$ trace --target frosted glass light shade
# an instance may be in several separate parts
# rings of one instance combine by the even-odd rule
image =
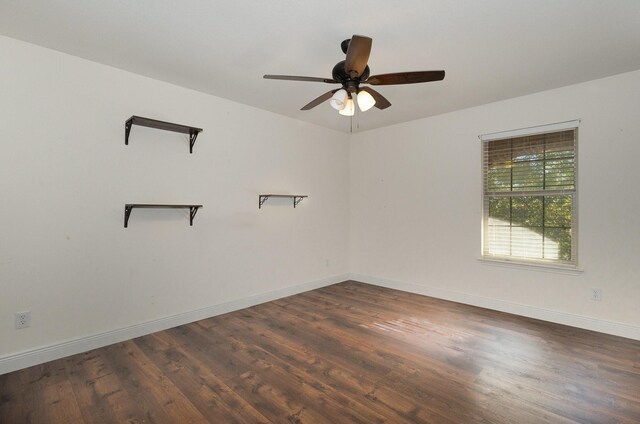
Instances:
[[[349,99],[346,99],[345,105],[343,109],[339,111],[339,114],[346,116],[353,116],[355,112],[355,106],[353,101],[351,98],[347,98]]]
[[[347,94],[346,90],[342,89],[341,89],[334,93],[329,102],[332,108],[333,108],[339,111],[343,110],[345,107],[346,102],[347,98]]]
[[[376,102],[372,95],[366,91],[360,91],[357,96],[357,102],[360,109],[363,112],[368,110],[375,105]]]

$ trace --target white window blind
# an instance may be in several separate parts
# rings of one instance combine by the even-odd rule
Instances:
[[[483,257],[488,258],[572,265],[577,265],[576,232],[577,228],[576,165],[577,123],[572,122],[481,136],[483,148]]]

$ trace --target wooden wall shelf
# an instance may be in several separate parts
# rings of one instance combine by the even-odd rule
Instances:
[[[190,209],[190,225],[193,226],[193,220],[199,208],[204,207],[201,205],[188,205],[166,204],[125,204],[124,217],[124,227],[127,228],[129,219],[131,213],[134,208],[150,208],[159,209],[163,208],[176,209]]]
[[[152,119],[138,116],[131,116],[125,123],[125,145],[128,145],[132,125],[137,125],[152,128],[181,133],[185,134],[189,134],[190,140],[190,153],[192,153],[194,144],[199,133],[203,131],[203,129],[199,128]]]
[[[309,197],[306,195],[293,195],[273,194],[263,194],[259,195],[259,210],[261,207],[269,197],[280,198],[289,198],[293,199],[293,207],[295,208],[297,204],[301,202],[303,199]]]

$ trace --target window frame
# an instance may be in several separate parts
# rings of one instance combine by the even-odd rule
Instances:
[[[581,271],[578,267],[579,262],[578,241],[579,215],[579,148],[579,129],[580,119],[549,124],[479,135],[481,158],[480,162],[481,186],[481,231],[480,260],[486,262],[499,265],[515,265],[533,269],[544,268],[573,271]],[[537,258],[526,258],[518,256],[486,254],[489,218],[488,203],[493,196],[487,193],[486,187],[487,181],[485,150],[486,142],[560,132],[574,129],[574,162],[573,166],[574,176],[574,189],[566,193],[572,195],[571,250],[571,261]],[[535,196],[553,196],[555,193],[544,194],[544,190],[539,190]],[[525,193],[505,197],[525,197]]]

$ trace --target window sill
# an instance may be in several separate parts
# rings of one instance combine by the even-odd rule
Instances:
[[[530,270],[555,273],[577,275],[583,274],[584,270],[575,265],[561,265],[530,262],[524,262],[513,260],[482,257],[478,259],[481,263],[488,265]]]

